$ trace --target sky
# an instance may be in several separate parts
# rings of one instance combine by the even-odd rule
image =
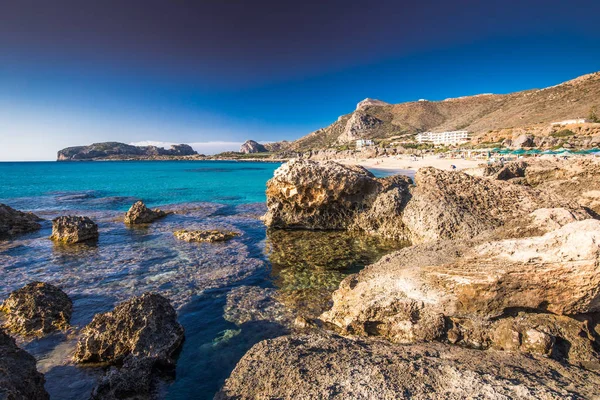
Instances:
[[[421,99],[435,100],[481,93],[503,93],[550,86],[600,69],[600,0],[448,1],[368,1],[176,0],[52,0],[0,0],[0,160],[53,160],[60,148],[106,141],[133,143],[189,143],[206,154],[235,149],[248,138],[261,142],[293,140],[334,122],[338,116],[352,112],[359,101],[368,97],[396,103]]]

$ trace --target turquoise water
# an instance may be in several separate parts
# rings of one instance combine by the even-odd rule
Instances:
[[[248,162],[161,162],[0,163],[0,202],[25,211],[33,211],[44,219],[41,230],[0,243],[0,302],[12,291],[34,280],[49,282],[62,288],[73,300],[72,332],[55,334],[32,341],[18,340],[21,345],[37,358],[39,370],[45,374],[47,389],[53,399],[87,399],[93,387],[105,371],[101,368],[76,366],[70,360],[79,331],[96,313],[110,310],[117,303],[148,291],[160,292],[171,300],[186,331],[186,339],[178,357],[175,375],[160,381],[157,390],[160,399],[211,399],[243,354],[258,341],[289,332],[291,319],[299,313],[314,318],[330,305],[330,294],[344,277],[402,245],[347,233],[267,231],[259,218],[265,211],[265,184],[279,164]],[[62,246],[49,241],[52,218],[65,214],[86,215],[98,222],[100,237],[96,243]],[[148,226],[128,227],[122,223],[123,213],[139,198],[152,207],[158,206],[175,213]],[[173,230],[182,229],[223,229],[237,231],[240,236],[228,242],[211,244],[186,243],[173,237]]]

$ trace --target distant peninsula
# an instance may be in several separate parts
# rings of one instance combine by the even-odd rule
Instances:
[[[190,146],[186,144],[182,144],[172,145],[168,150],[162,147],[152,146],[135,146],[117,142],[106,142],[102,143],[97,143],[87,146],[82,146],[68,147],[57,152],[57,161],[115,160],[146,159],[150,160],[157,159],[184,159],[200,155]]]

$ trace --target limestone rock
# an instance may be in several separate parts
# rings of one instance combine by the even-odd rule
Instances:
[[[527,134],[523,134],[514,139],[513,139],[511,144],[513,148],[533,147],[535,146],[534,139],[536,138],[532,135]]]
[[[21,335],[41,335],[68,328],[72,312],[72,303],[69,297],[59,288],[50,284],[39,282],[32,282],[10,294],[0,307],[0,311],[4,312],[7,318],[4,328]]]
[[[28,400],[48,400],[49,396],[44,387],[45,380],[43,375],[37,371],[35,358],[23,350],[18,347],[13,339],[0,329],[0,399],[13,400],[27,399]]]
[[[383,121],[361,110],[356,110],[348,120],[342,133],[336,141],[341,144],[350,143],[358,139],[364,138],[371,131],[383,124]]]
[[[105,375],[94,389],[89,399],[94,400],[150,400],[156,398],[156,381],[157,376],[153,372],[155,360],[151,358],[141,358],[129,356],[125,360],[121,368],[111,367]]]
[[[493,351],[480,351],[434,343],[405,346],[378,340],[368,340],[315,333],[280,337],[258,343],[241,359],[215,399],[313,399],[317,398],[338,399],[395,399],[399,398],[440,399],[482,398],[491,399],[534,399],[593,398],[599,394],[600,375],[546,358]]]
[[[42,226],[37,222],[41,220],[39,217],[32,213],[25,213],[14,209],[4,204],[0,204],[0,238],[24,233],[38,230]]]
[[[184,329],[177,321],[177,315],[169,300],[158,294],[146,293],[141,296],[133,298],[116,306],[113,311],[95,315],[92,321],[82,331],[74,356],[75,362],[100,362],[117,363],[130,355],[140,358],[151,358],[165,365],[173,363],[172,355],[182,343],[184,336]]]
[[[357,110],[359,110],[367,107],[376,106],[386,106],[390,105],[390,104],[380,100],[376,99],[366,98],[358,103],[356,109]]]
[[[394,341],[404,343],[442,338],[445,327],[439,318],[462,318],[470,321],[489,320],[502,317],[512,310],[527,310],[564,315],[594,313],[600,311],[600,220],[587,219],[568,224],[543,236],[478,243],[474,242],[436,242],[414,246],[399,251],[366,268],[358,274],[347,277],[333,295],[334,307],[322,315],[322,319],[338,326],[346,333],[384,336]]]
[[[167,213],[159,209],[152,210],[147,208],[145,204],[141,201],[136,201],[127,212],[123,221],[127,224],[143,224],[150,223],[154,221],[167,215]]]
[[[266,152],[268,151],[266,147],[257,142],[253,140],[248,140],[242,144],[240,148],[240,152],[242,153],[249,154]]]
[[[274,176],[267,184],[267,203],[268,211],[264,218],[266,226],[276,228],[326,229],[333,230],[358,229],[391,237],[401,237],[402,226],[399,216],[411,181],[408,177],[398,176],[377,179],[365,169],[357,166],[345,166],[332,162],[318,162],[306,160],[292,160],[276,170]]]
[[[96,239],[99,237],[97,224],[87,217],[77,216],[61,216],[52,220],[53,226],[51,238],[53,240],[66,243],[77,243]]]
[[[236,232],[228,231],[213,230],[197,231],[180,230],[174,232],[174,236],[179,239],[189,242],[213,242],[226,241],[238,236],[240,235]]]

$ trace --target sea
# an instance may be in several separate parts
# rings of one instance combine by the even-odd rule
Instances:
[[[44,281],[60,287],[72,298],[74,307],[70,330],[35,339],[18,338],[18,344],[37,358],[38,370],[45,374],[46,388],[52,399],[86,399],[108,367],[74,365],[71,360],[79,331],[98,313],[109,311],[118,303],[148,291],[157,292],[170,299],[185,330],[185,341],[177,357],[176,369],[160,379],[157,391],[159,399],[212,399],[243,355],[257,342],[289,333],[289,315],[302,315],[312,319],[331,306],[330,296],[344,277],[378,260],[381,256],[402,247],[401,243],[345,232],[328,232],[267,230],[260,218],[266,211],[265,187],[279,163],[220,161],[96,161],[92,162],[0,162],[0,202],[22,211],[31,211],[44,219],[41,230],[0,242],[0,302],[13,291],[32,281]],[[50,240],[52,218],[63,215],[79,215],[91,217],[99,226],[99,239],[91,243],[60,245]],[[149,225],[129,227],[123,223],[124,212],[137,200],[173,213]],[[175,238],[173,232],[179,229],[222,229],[238,232],[239,236],[226,243],[188,243]],[[374,170],[377,176],[389,175],[393,172]]]

